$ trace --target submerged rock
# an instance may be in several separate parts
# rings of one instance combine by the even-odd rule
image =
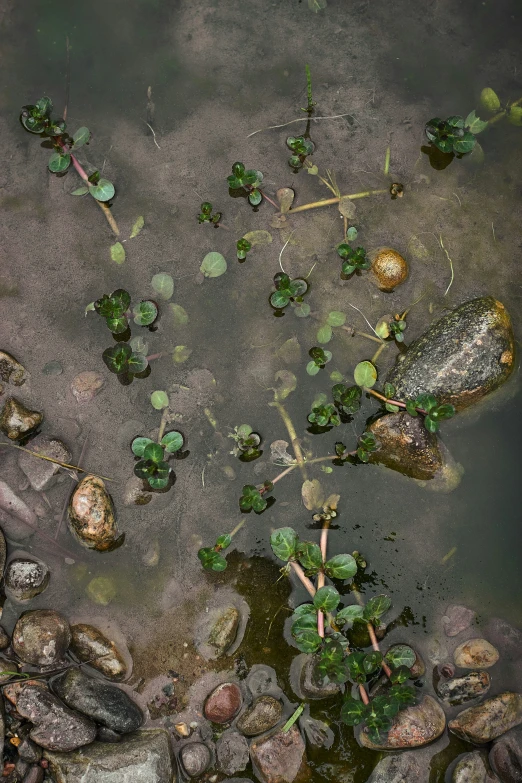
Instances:
[[[483,755],[479,750],[466,754],[458,762],[453,772],[452,779],[452,783],[498,783],[498,778],[493,773],[488,762],[487,756]]]
[[[92,601],[103,606],[107,606],[115,597],[117,593],[117,589],[114,581],[111,577],[99,576],[92,579],[87,586],[87,594]]]
[[[33,411],[25,407],[20,401],[13,397],[9,397],[6,401],[0,414],[0,430],[6,434],[9,439],[16,440],[22,437],[38,427],[43,420],[43,414],[37,411]]]
[[[71,641],[70,650],[80,662],[88,662],[90,666],[96,669],[109,679],[117,681],[125,679],[128,672],[123,656],[114,643],[93,626],[88,624],[76,624],[71,627]]]
[[[216,652],[216,657],[220,657],[225,654],[235,641],[240,620],[240,614],[238,610],[235,606],[230,606],[215,610],[217,614],[209,633],[208,639],[208,643]]]
[[[495,739],[522,722],[522,695],[511,692],[505,692],[487,700],[476,706],[466,709],[449,722],[448,727],[450,731],[459,737],[475,744],[484,744]]]
[[[221,771],[227,775],[232,775],[238,772],[245,770],[249,762],[249,746],[247,740],[237,731],[231,730],[224,733],[217,742],[216,748],[218,763]]]
[[[26,370],[13,356],[5,351],[0,351],[0,393],[3,384],[12,384],[16,386],[20,386],[26,381]]]
[[[62,661],[71,641],[71,636],[69,624],[66,619],[56,612],[51,610],[31,610],[22,614],[15,626],[12,637],[12,645],[15,652],[22,661],[39,666],[51,666]]]
[[[49,461],[32,456],[25,452],[20,452],[18,459],[18,464],[20,468],[27,477],[32,488],[36,491],[41,491],[46,489],[53,483],[53,479],[60,469],[59,465]],[[43,435],[37,435],[30,443],[27,448],[44,456],[52,458],[64,463],[70,463],[71,459],[71,454],[63,442],[58,439]]]
[[[489,755],[490,762],[494,770],[500,778],[503,783],[520,783],[522,780],[522,728],[518,727],[508,732],[495,741]]]
[[[61,703],[58,698],[42,687],[34,685],[26,685],[21,691],[18,697],[16,707],[19,714],[35,725],[28,735],[36,744],[46,749],[64,752],[75,750],[94,741],[96,734],[96,726],[91,720],[70,710]]]
[[[522,631],[509,624],[508,622],[500,618],[492,618],[487,624],[485,629],[486,635],[491,641],[500,651],[503,657],[509,660],[518,660],[522,654]]]
[[[387,247],[376,250],[371,257],[372,263],[369,277],[370,281],[376,285],[382,292],[392,292],[396,287],[404,282],[408,276],[408,265],[404,258],[396,251]]]
[[[206,700],[204,708],[204,715],[209,721],[220,724],[225,724],[232,720],[242,707],[242,696],[239,687],[234,683],[223,683],[213,690]]]
[[[304,739],[294,724],[285,734],[280,730],[252,742],[250,748],[251,759],[259,777],[263,783],[289,783],[308,779],[309,771],[306,760]]]
[[[432,696],[426,695],[419,704],[412,706],[400,711],[394,718],[393,724],[386,737],[379,743],[373,743],[367,734],[363,730],[359,738],[362,745],[367,748],[383,750],[393,750],[403,748],[411,748],[422,747],[437,739],[444,732],[446,721],[444,711]]]
[[[7,567],[5,575],[5,585],[6,593],[10,598],[21,602],[29,600],[42,593],[48,586],[50,579],[50,571],[47,565],[43,561],[26,558],[17,558],[10,561]]]
[[[455,636],[472,625],[476,617],[476,613],[472,610],[466,607],[459,605],[449,605],[445,614],[442,618],[442,623],[446,636],[451,637]]]
[[[68,510],[69,516],[69,526],[73,534],[85,547],[99,551],[109,551],[119,544],[120,540],[111,498],[106,490],[103,480],[93,475],[86,475],[78,484],[71,497]]]
[[[376,464],[382,464],[407,476],[420,480],[431,480],[442,470],[444,462],[437,437],[425,428],[420,417],[413,417],[402,411],[397,413],[389,413],[382,416],[369,425],[368,430],[374,434],[380,444],[377,451],[371,453],[370,462]]]
[[[503,384],[514,369],[514,338],[510,318],[504,306],[492,297],[482,297],[464,303],[436,322],[419,338],[411,343],[407,351],[399,356],[396,364],[391,370],[386,380],[395,386],[398,399],[414,399],[419,394],[425,392],[433,394],[440,403],[450,403],[459,411],[469,406]]]
[[[499,654],[495,647],[486,640],[481,638],[474,638],[468,640],[457,647],[454,653],[454,660],[456,665],[462,668],[470,668],[485,669],[494,665],[499,660]]]
[[[436,687],[437,695],[452,706],[456,706],[486,694],[490,687],[491,682],[490,675],[484,671],[479,672],[471,672],[463,676],[439,682]]]
[[[5,537],[2,530],[0,528],[0,581],[4,574],[5,565],[7,556],[7,546],[6,542]],[[2,637],[3,628],[0,631],[0,641]],[[5,649],[1,645],[1,640],[0,643],[0,649]]]
[[[71,390],[78,403],[85,403],[91,401],[103,387],[105,383],[104,377],[97,372],[91,371],[84,371],[75,377],[71,384]]]
[[[180,753],[180,758],[183,769],[189,777],[198,777],[204,773],[210,765],[212,757],[208,746],[200,742],[191,742],[182,747]]]
[[[0,628],[0,650],[4,650],[5,649],[10,645],[11,641],[9,636],[5,630],[1,625]]]
[[[398,755],[388,755],[379,762],[374,769],[367,783],[427,783],[429,774],[426,767],[415,753],[407,751]]]
[[[241,715],[236,724],[239,731],[248,736],[255,736],[263,733],[273,728],[280,721],[282,714],[282,705],[280,701],[268,695],[258,697],[246,712]]]

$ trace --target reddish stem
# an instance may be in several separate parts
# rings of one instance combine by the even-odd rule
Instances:
[[[263,197],[265,199],[275,207],[278,212],[280,211],[280,207],[269,197],[260,189],[258,188],[259,191]]]
[[[391,404],[404,409],[407,407],[405,403],[386,397],[378,392],[370,388],[365,387],[365,391],[383,402]],[[417,412],[421,413],[423,415],[427,415],[427,411],[419,407],[416,407]]]
[[[146,357],[146,359],[149,363],[150,362],[159,358],[163,357],[164,353],[160,352],[160,353],[153,354]]]
[[[379,644],[378,643],[372,623],[368,623],[367,627],[374,651],[380,652]],[[391,670],[383,660],[382,664],[382,668],[389,679],[391,675]]]

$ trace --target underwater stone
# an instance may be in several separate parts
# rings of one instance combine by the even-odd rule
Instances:
[[[7,555],[7,544],[2,530],[0,528],[0,580],[2,579],[4,572]],[[5,633],[5,631],[0,627],[0,641]],[[1,640],[0,642],[0,649],[4,649],[6,645],[2,646]]]
[[[217,742],[216,749],[219,766],[222,772],[228,775],[232,775],[238,772],[245,770],[249,762],[249,746],[247,740],[237,731],[232,730],[224,733]]]
[[[520,783],[522,780],[522,728],[519,727],[511,730],[495,741],[489,755],[490,762],[494,770],[500,778],[503,783]]]
[[[92,579],[87,586],[87,594],[92,601],[103,606],[107,606],[115,597],[117,593],[117,589],[114,581],[111,577],[99,576]]]
[[[71,627],[71,641],[70,650],[80,662],[88,662],[90,666],[99,671],[109,679],[117,681],[124,679],[127,674],[127,666],[122,655],[113,642],[92,625],[86,624],[76,624]]]
[[[40,425],[43,419],[43,414],[37,411],[28,410],[20,401],[13,397],[9,397],[6,401],[0,414],[0,429],[6,434],[9,439],[14,440],[18,439],[35,429]]]
[[[428,772],[425,765],[415,752],[410,752],[406,751],[398,755],[391,755],[387,756],[378,763],[374,769],[367,783],[428,783]]]
[[[210,764],[211,760],[211,754],[209,748],[204,743],[194,742],[183,746],[180,752],[180,759],[184,770],[189,777],[198,777],[206,771]]]
[[[449,722],[448,727],[450,731],[462,739],[477,744],[485,744],[495,739],[516,726],[522,723],[522,695],[512,692],[505,692],[486,700],[480,704],[462,711],[457,717]]]
[[[371,259],[372,263],[369,276],[370,281],[376,285],[382,292],[392,292],[395,288],[406,280],[408,276],[408,265],[404,258],[396,251],[390,248],[380,248],[371,255]]]
[[[399,355],[396,365],[391,369],[386,380],[395,386],[397,400],[414,399],[421,393],[432,393],[439,403],[451,403],[458,412],[476,402],[505,382],[514,368],[514,338],[510,318],[504,306],[492,297],[482,297],[464,303],[431,325],[421,337],[411,343],[406,353]]]
[[[48,567],[43,561],[26,558],[18,558],[11,561],[8,565],[5,576],[5,586],[7,595],[11,598],[17,601],[26,601],[31,599],[42,593],[48,586],[50,578],[50,572]]]
[[[239,731],[248,736],[255,736],[271,729],[278,723],[282,715],[282,706],[281,702],[270,696],[266,695],[258,698],[246,712],[241,715],[236,724]]]
[[[84,371],[75,377],[71,384],[71,390],[78,403],[83,404],[91,401],[99,392],[103,387],[105,383],[104,377],[98,373],[93,371]]]
[[[213,690],[206,700],[204,708],[204,714],[208,721],[220,724],[225,724],[232,720],[239,711],[242,705],[242,696],[239,687],[234,683],[223,683]]]
[[[19,714],[35,725],[28,736],[38,745],[46,749],[68,752],[93,742],[96,735],[96,727],[94,723],[83,715],[79,715],[63,705],[56,696],[40,686],[26,685],[18,696],[16,708]]]
[[[250,750],[251,759],[258,776],[263,783],[291,783],[308,779],[309,771],[306,759],[304,741],[297,727],[293,725],[285,734],[280,730],[256,740],[251,743]]]
[[[444,732],[446,722],[445,713],[433,697],[426,695],[419,704],[412,706],[400,711],[395,717],[391,728],[382,742],[377,744],[372,742],[367,733],[362,731],[359,738],[361,744],[367,748],[383,750],[393,750],[403,748],[415,748],[424,746],[434,741]]]
[[[495,647],[486,640],[479,638],[474,638],[468,640],[457,647],[454,652],[454,660],[456,665],[462,668],[470,668],[485,669],[494,665],[499,660],[499,654]]]
[[[483,695],[489,690],[491,681],[490,676],[486,671],[479,672],[471,672],[461,677],[441,681],[436,685],[436,690],[439,697],[454,707]]]
[[[405,475],[418,480],[429,480],[434,478],[441,470],[443,466],[443,459],[436,436],[428,431],[424,426],[421,417],[412,417],[406,412],[402,412],[385,414],[370,424],[368,430],[374,434],[379,444],[378,450],[370,454],[370,462],[374,464],[382,464]]]
[[[442,618],[442,623],[446,636],[451,637],[458,635],[462,631],[469,628],[476,618],[476,613],[472,610],[460,605],[449,605],[445,614]]]
[[[7,352],[3,351],[0,351],[0,382],[7,383],[17,386],[21,386],[26,381],[26,370],[14,357]]]
[[[217,610],[218,614],[210,630],[208,638],[208,644],[214,648],[216,652],[216,657],[223,656],[235,641],[240,620],[240,614],[237,608],[232,606]]]
[[[452,783],[498,783],[498,779],[492,772],[487,757],[483,755],[479,750],[466,754],[458,762],[453,772],[452,779]]]
[[[3,650],[7,648],[10,644],[11,643],[9,635],[7,633],[4,628],[0,626],[0,650]]]
[[[50,461],[33,457],[29,454],[25,452],[21,452],[18,458],[18,464],[20,468],[27,477],[32,488],[36,491],[42,491],[48,488],[52,483],[54,476],[60,471],[60,466]],[[27,448],[44,456],[66,463],[70,463],[71,458],[71,454],[63,442],[58,439],[43,435],[37,435],[30,443]]]
[[[522,631],[509,624],[508,622],[500,618],[492,618],[487,624],[485,630],[486,635],[495,645],[506,659],[514,661],[520,659],[522,652]]]
[[[22,661],[39,666],[50,666],[62,661],[71,641],[71,636],[69,624],[65,618],[53,610],[39,610],[26,611],[18,620],[14,628],[12,638],[12,645],[15,652]]]
[[[85,547],[99,551],[108,551],[117,545],[119,535],[116,523],[112,500],[105,488],[104,480],[92,475],[87,475],[79,482],[71,496],[68,510],[70,530],[79,541]]]

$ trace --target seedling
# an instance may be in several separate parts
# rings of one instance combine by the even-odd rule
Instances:
[[[102,353],[102,358],[109,370],[119,376],[120,380],[125,383],[131,381],[133,376],[140,375],[146,371],[148,367],[148,359],[141,353],[133,351],[131,347],[128,343],[122,342],[108,348]]]
[[[135,475],[142,479],[146,480],[151,489],[163,489],[168,485],[172,471],[167,461],[169,455],[177,452],[182,448],[184,441],[183,435],[179,432],[174,430],[164,434],[159,443],[145,437],[137,437],[132,441],[131,448],[134,455],[140,458],[134,468]]]
[[[198,222],[201,224],[206,222],[214,224],[217,228],[222,216],[222,212],[217,212],[212,215],[213,205],[209,202],[205,202],[201,204],[200,210],[200,214],[198,216]]]
[[[314,347],[309,350],[309,354],[312,360],[307,365],[306,370],[309,375],[314,376],[322,369],[324,369],[326,364],[332,359],[332,353],[319,347]]]
[[[308,289],[308,284],[306,280],[298,278],[292,280],[286,273],[281,272],[274,275],[274,283],[276,291],[271,294],[270,299],[270,303],[274,309],[279,310],[283,309],[291,302],[302,303],[303,297]]]
[[[237,257],[240,262],[246,259],[247,254],[251,249],[252,245],[247,239],[242,238],[237,241],[236,247],[237,249]]]
[[[245,485],[243,488],[242,494],[239,500],[239,505],[241,510],[248,513],[253,510],[255,513],[260,514],[268,507],[268,501],[262,496],[272,490],[273,486],[272,482],[266,481],[259,487],[252,485]]]
[[[293,154],[288,161],[289,165],[294,169],[299,169],[303,167],[305,159],[314,152],[315,146],[311,140],[307,139],[303,136],[295,137],[289,136],[286,141],[287,146],[292,150]]]
[[[398,343],[404,343],[404,334],[403,334],[407,327],[407,322],[398,315],[395,315],[393,320],[388,323],[388,327],[389,335]]]
[[[259,188],[264,176],[260,171],[254,170],[245,170],[244,164],[240,162],[235,162],[232,167],[232,175],[228,176],[227,181],[231,191],[243,189],[248,193],[249,204],[257,206],[262,202],[263,196]]]
[[[220,572],[225,570],[227,567],[227,561],[220,553],[231,545],[232,538],[230,534],[223,534],[218,537],[213,548],[208,547],[202,548],[198,551],[198,556],[204,569]]]
[[[342,243],[337,246],[337,252],[343,261],[341,276],[344,280],[355,272],[359,272],[370,268],[371,262],[366,255],[366,251],[362,247],[352,248],[346,243]]]
[[[254,432],[249,425],[244,424],[234,428],[234,431],[227,436],[235,441],[235,446],[231,453],[236,456],[241,460],[247,462],[257,459],[263,452],[257,448],[261,442],[261,437],[258,433]]]
[[[97,313],[105,319],[107,326],[112,334],[121,334],[129,329],[128,314],[131,302],[130,294],[125,289],[117,289],[109,295],[105,294],[101,298],[94,302],[94,308]]]
[[[476,118],[474,110],[466,119],[458,115],[452,116],[445,120],[436,117],[428,122],[425,127],[425,133],[431,144],[444,153],[453,153],[459,157],[472,151],[476,143],[475,135],[488,127],[488,123]]]
[[[340,425],[341,422],[337,410],[333,404],[326,404],[313,407],[311,412],[307,417],[309,422],[322,429]]]
[[[360,386],[354,386],[348,387],[344,384],[340,383],[332,387],[332,394],[335,405],[341,417],[341,421],[351,421],[353,414],[357,412],[360,408],[362,392]]]

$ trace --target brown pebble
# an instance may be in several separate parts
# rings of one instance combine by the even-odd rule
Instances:
[[[390,248],[381,248],[374,252],[371,257],[372,261],[370,279],[382,292],[392,292],[395,288],[406,280],[408,276],[408,265],[404,258],[396,251]]]
[[[71,384],[71,390],[78,403],[86,403],[92,400],[104,386],[105,382],[104,378],[99,373],[92,371],[84,371],[75,377]]]
[[[239,687],[233,683],[223,683],[212,692],[207,699],[204,708],[204,715],[209,721],[220,724],[225,724],[232,720],[239,711],[242,705],[242,696]]]

